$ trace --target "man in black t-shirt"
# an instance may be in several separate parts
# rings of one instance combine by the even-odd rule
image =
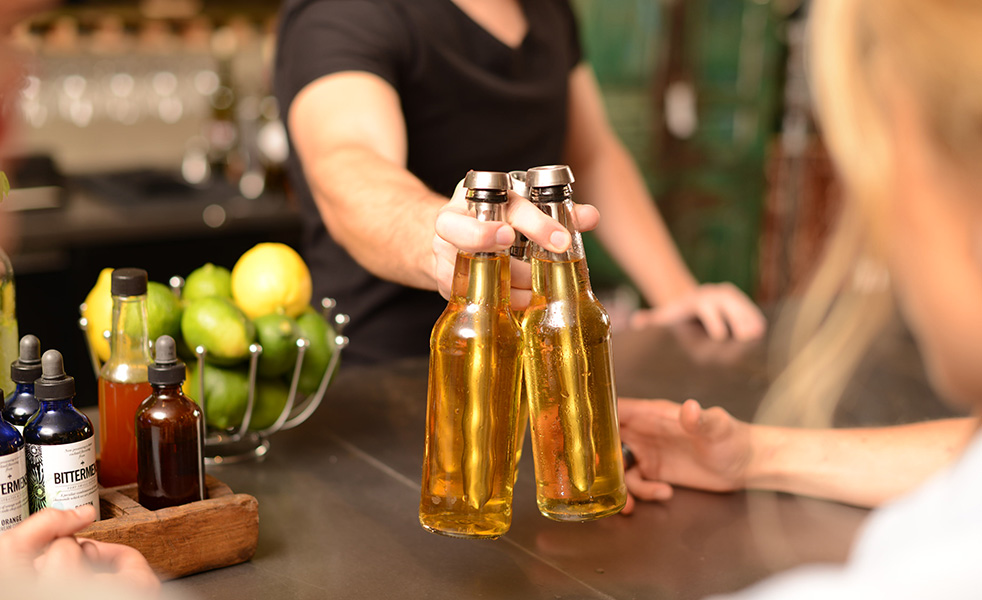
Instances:
[[[627,153],[609,126],[592,72],[582,61],[575,20],[566,0],[286,0],[282,13],[277,62],[276,90],[286,116],[292,149],[289,170],[305,216],[304,253],[314,275],[315,297],[332,295],[352,318],[346,360],[363,362],[426,354],[429,330],[446,303],[434,290],[448,291],[454,247],[434,237],[434,222],[442,208],[442,235],[457,247],[505,246],[514,234],[511,226],[495,226],[457,217],[458,205],[446,202],[468,169],[505,171],[555,163],[570,164],[577,179],[577,198],[594,204],[605,217],[597,234],[657,311],[650,315],[658,320],[698,317],[713,337],[755,337],[763,331],[764,319],[750,301],[730,284],[700,286],[686,268]],[[558,251],[569,242],[561,226],[527,207],[510,211],[509,222],[537,242]],[[516,268],[513,285],[528,288],[528,273]],[[586,228],[596,222],[596,214],[586,207],[579,209]]]

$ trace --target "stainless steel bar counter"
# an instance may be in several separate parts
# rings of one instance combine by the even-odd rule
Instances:
[[[210,472],[239,492],[252,494],[259,500],[260,528],[258,551],[250,562],[169,582],[166,586],[202,599],[415,598],[620,598],[683,599],[736,590],[777,571],[808,561],[841,561],[868,511],[820,500],[758,492],[719,494],[679,489],[670,502],[641,504],[631,517],[616,516],[583,524],[556,523],[537,514],[529,451],[524,453],[515,490],[513,523],[509,534],[493,542],[450,539],[424,532],[417,519],[424,434],[427,364],[423,359],[376,367],[343,366],[318,413],[296,429],[276,434],[265,461],[210,468]],[[615,335],[614,347],[618,394],[625,396],[699,399],[705,405],[721,405],[740,418],[750,418],[768,384],[764,344],[710,343],[695,325],[626,332]],[[846,395],[838,419],[847,425],[892,423],[948,415],[927,389],[912,342],[903,332],[893,332],[879,345]]]

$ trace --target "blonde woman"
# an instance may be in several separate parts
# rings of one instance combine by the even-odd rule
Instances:
[[[976,418],[921,425],[921,438],[909,431],[879,430],[896,442],[879,445],[902,453],[919,446],[931,453],[934,467],[943,463],[949,453],[961,453],[953,462],[918,489],[874,512],[855,544],[846,566],[817,566],[790,571],[744,592],[746,598],[982,598],[982,571],[977,563],[982,547],[982,439],[978,431],[982,393],[982,153],[982,3],[977,0],[817,0],[811,19],[811,63],[813,88],[823,131],[848,196],[840,225],[809,293],[794,336],[800,351],[764,402],[761,419],[810,425],[826,423],[836,394],[867,343],[887,317],[894,301],[917,339],[933,388],[948,401],[975,414]],[[701,420],[747,433],[746,426],[717,411],[703,413],[695,403],[675,407],[677,421],[696,431]],[[640,445],[645,440],[638,426],[666,404],[624,404],[621,428]],[[864,284],[862,273],[872,265],[889,273],[890,288]],[[814,434],[844,444],[841,432],[825,431]],[[659,457],[641,454],[641,466]]]

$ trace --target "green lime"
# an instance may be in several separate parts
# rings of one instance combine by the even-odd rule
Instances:
[[[186,278],[181,297],[187,302],[204,297],[217,296],[232,299],[231,284],[231,272],[227,268],[208,263],[195,270]]]
[[[253,413],[250,421],[249,430],[263,430],[273,425],[279,417],[288,401],[289,387],[280,379],[258,378],[257,382]]]
[[[204,366],[204,412],[208,427],[220,430],[236,428],[241,425],[248,400],[248,372],[243,368],[225,368],[211,365],[206,362]],[[200,402],[198,371],[197,363],[188,363],[188,376],[183,389],[187,396]]]
[[[148,332],[151,342],[163,335],[168,335],[176,339],[180,338],[181,332],[180,328],[182,313],[180,302],[167,285],[152,281],[148,282],[147,293]]]
[[[288,372],[294,367],[298,351],[297,342],[299,335],[298,327],[295,320],[285,315],[273,313],[256,318],[253,322],[256,330],[257,340],[263,348],[263,353],[259,356],[258,367],[259,374],[266,376],[277,376]]]
[[[318,389],[329,364],[334,351],[334,330],[330,323],[318,312],[311,308],[307,308],[297,319],[297,324],[300,336],[311,342],[305,353],[298,383],[298,389],[305,394],[312,394]]]
[[[249,356],[249,347],[255,340],[255,328],[242,312],[229,299],[214,296],[194,300],[186,305],[181,322],[181,330],[188,347],[193,348],[203,346],[207,352],[205,360],[220,365],[232,365],[242,361]]]

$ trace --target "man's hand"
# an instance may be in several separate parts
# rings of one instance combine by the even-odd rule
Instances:
[[[744,487],[746,471],[752,457],[750,425],[736,419],[723,409],[718,407],[703,409],[696,400],[689,400],[681,405],[665,400],[640,400],[623,398],[618,400],[618,408],[621,440],[631,449],[638,463],[626,473],[625,478],[629,493],[643,500],[667,500],[672,496],[672,485],[721,492],[732,491]],[[630,514],[634,507],[630,500],[623,514]]]
[[[701,284],[688,293],[668,303],[654,309],[639,311],[632,316],[632,326],[641,327],[648,325],[667,325],[695,318],[701,322],[710,338],[714,340],[723,340],[732,337],[740,342],[761,337],[766,329],[766,320],[757,306],[740,290],[731,283]]]
[[[449,202],[439,211],[435,225],[436,234],[433,239],[434,270],[440,292],[446,299],[450,297],[455,262],[458,251],[470,252],[495,251],[506,249],[514,242],[516,230],[522,232],[533,242],[552,252],[562,252],[568,249],[571,242],[570,233],[557,221],[546,215],[532,203],[513,192],[509,192],[509,200],[505,208],[506,222],[481,222],[468,214],[465,192],[461,181]],[[516,308],[525,308],[531,296],[531,275],[528,265],[518,260],[511,260],[512,306]],[[574,205],[574,220],[578,231],[588,231],[596,227],[600,217],[596,209],[588,205]]]
[[[84,506],[74,510],[66,511],[49,508],[35,514],[14,528],[0,534],[0,580],[19,581],[34,579],[68,579],[74,582],[89,580],[117,587],[127,587],[147,598],[156,596],[160,589],[160,583],[144,557],[131,547],[88,540],[76,540],[73,535],[94,521],[95,511],[92,506]]]

